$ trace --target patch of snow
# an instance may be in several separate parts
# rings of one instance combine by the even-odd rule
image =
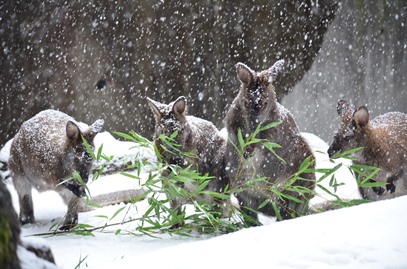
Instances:
[[[122,141],[118,140],[112,136],[109,132],[103,132],[97,134],[94,139],[95,153],[97,152],[99,148],[103,145],[102,152],[103,153],[108,156],[120,157],[125,156],[139,156],[140,158],[147,159],[151,161],[155,161],[156,157],[153,148],[148,148],[140,147],[137,143],[129,141]]]
[[[222,128],[219,132],[219,136],[225,140],[226,142],[228,139],[228,133],[226,127]]]
[[[345,200],[360,199],[362,198],[358,190],[356,180],[353,174],[348,168],[351,164],[351,161],[343,158],[339,158],[331,161],[327,153],[329,146],[327,143],[314,134],[302,132],[301,135],[310,147],[316,159],[316,169],[323,168],[328,169],[333,168],[340,163],[342,163],[342,165],[334,174],[338,184],[344,183],[341,187],[340,185],[335,193],[335,194]],[[311,199],[310,206],[313,207],[330,200],[336,199],[317,186],[316,191],[318,195]],[[319,183],[324,187],[332,192],[334,192],[333,188],[329,186],[329,182],[330,178],[328,178]],[[317,182],[323,174],[317,173],[316,176]]]
[[[10,150],[13,139],[8,140],[6,143],[0,151],[0,162],[7,163],[10,157]]]

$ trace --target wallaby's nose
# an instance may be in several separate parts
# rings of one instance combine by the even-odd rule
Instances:
[[[86,195],[85,188],[83,186],[79,185],[69,184],[70,183],[63,185],[75,195],[80,198],[85,196]]]
[[[331,146],[331,148],[330,146],[327,152],[330,158],[336,153],[340,150],[338,150],[336,149]]]
[[[88,172],[80,172],[80,175],[83,182],[86,183],[88,182],[90,173]]]
[[[80,198],[86,196],[85,188],[82,186],[75,186],[74,188],[73,186],[72,192],[77,196]]]

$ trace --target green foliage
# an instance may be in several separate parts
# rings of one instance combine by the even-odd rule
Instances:
[[[80,256],[79,259],[78,263],[75,267],[74,269],[80,269],[82,265],[86,265],[84,266],[88,267],[86,263],[85,262],[88,256],[85,256],[83,259],[82,256]]]
[[[281,210],[294,217],[307,214],[308,202],[315,194],[315,181],[302,177],[308,173],[318,173],[322,174],[316,185],[335,199],[331,203],[331,208],[340,208],[369,202],[365,200],[344,201],[335,193],[344,183],[338,182],[334,175],[342,165],[341,163],[332,168],[314,169],[314,159],[310,156],[304,160],[297,172],[277,184],[263,176],[253,175],[253,178],[232,189],[228,186],[219,192],[208,191],[206,187],[213,178],[208,175],[202,175],[198,173],[196,163],[196,155],[189,152],[183,152],[180,145],[176,141],[179,133],[175,132],[170,136],[160,135],[155,141],[151,141],[133,132],[128,134],[122,133],[114,133],[120,137],[133,142],[140,148],[153,149],[157,157],[157,161],[147,160],[134,160],[128,166],[131,170],[120,174],[138,181],[141,186],[146,190],[143,196],[134,198],[129,205],[120,207],[110,216],[97,216],[107,221],[105,225],[95,227],[85,224],[80,224],[69,232],[85,236],[94,236],[93,231],[103,231],[107,228],[131,222],[137,225],[130,230],[125,230],[122,226],[114,232],[118,235],[123,234],[144,235],[155,237],[162,233],[190,236],[191,234],[216,234],[233,232],[259,222],[244,212],[256,212],[270,205],[274,210],[277,219],[283,219]],[[250,147],[260,144],[266,148],[282,162],[287,163],[277,154],[276,149],[283,150],[280,145],[268,140],[261,138],[261,132],[276,127],[280,123],[272,123],[264,126],[260,123],[252,134],[243,135],[239,129],[238,134],[238,144],[232,144],[242,161],[237,169],[237,177],[243,170],[243,161],[253,162]],[[230,203],[230,196],[243,191],[248,188],[254,189],[268,197],[256,208],[247,208],[243,211]],[[358,185],[362,187],[371,187],[382,186],[384,184],[370,181],[379,170],[377,168],[360,165],[353,165],[348,168],[357,176]],[[147,207],[137,219],[128,214],[131,207],[136,206],[143,200],[147,201]],[[114,156],[108,157],[102,153],[102,146],[91,156],[97,161],[102,159],[108,162],[112,160]],[[350,159],[352,154],[358,152],[357,148],[334,156]],[[303,208],[297,213],[299,207],[288,207],[289,201]],[[329,179],[329,185],[333,192],[321,185]],[[95,181],[104,169],[104,164],[94,177]],[[84,184],[78,175],[74,173],[72,178]],[[125,217],[117,222],[111,223],[124,213]],[[177,163],[166,162],[173,157]],[[89,151],[93,149],[84,142]],[[177,207],[178,204],[189,204],[185,206]]]

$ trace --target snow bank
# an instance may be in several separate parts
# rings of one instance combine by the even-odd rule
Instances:
[[[235,268],[353,268],[357,269],[386,268],[407,268],[407,234],[405,230],[405,224],[407,220],[407,196],[394,199],[361,205],[281,222],[277,222],[270,225],[242,230],[235,233],[216,237],[208,240],[182,244],[169,248],[165,248],[135,257],[125,257],[120,261],[115,262],[114,266],[120,268],[128,268],[148,266],[150,268]],[[109,268],[114,264],[107,264],[98,268]]]

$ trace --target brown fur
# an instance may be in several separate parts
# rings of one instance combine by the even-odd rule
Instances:
[[[278,204],[283,220],[296,216],[307,207],[307,203],[311,196],[307,195],[303,196],[296,193],[289,193],[305,203],[297,204],[288,200],[284,202],[279,201],[271,191],[265,189],[271,185],[286,193],[281,187],[291,175],[298,171],[301,164],[308,156],[312,156],[311,150],[299,133],[297,126],[291,114],[276,101],[275,93],[272,83],[282,68],[283,62],[279,61],[269,69],[258,73],[241,63],[236,64],[238,78],[241,83],[241,88],[227,113],[225,120],[230,142],[227,146],[227,171],[232,189],[245,188],[243,192],[237,192],[236,195],[246,214],[252,217],[258,217],[249,208],[256,210],[263,201],[270,199]],[[257,137],[280,144],[282,149],[276,149],[277,154],[283,158],[287,163],[282,162],[271,152],[259,143],[251,145],[246,151],[243,158],[238,153],[232,144],[238,145],[238,130],[242,131],[243,137],[254,132],[260,122],[264,126],[272,122],[282,122],[279,126],[261,132]],[[315,184],[315,175],[311,173],[301,175],[309,181],[298,181],[294,184],[313,189]],[[250,188],[244,185],[248,181],[258,177],[267,177],[267,184],[258,181],[255,188]],[[258,211],[275,217],[274,208],[269,204]]]
[[[185,97],[181,96],[176,100],[167,105],[147,98],[150,107],[155,117],[155,127],[154,138],[157,147],[165,161],[170,164],[177,164],[184,168],[190,165],[202,175],[208,174],[210,176],[214,177],[207,186],[206,190],[218,192],[222,192],[228,183],[224,173],[224,157],[226,142],[220,135],[218,130],[211,122],[192,116],[186,114],[187,107]],[[179,131],[174,141],[180,145],[180,151],[193,153],[197,158],[186,158],[177,152],[170,152],[162,150],[165,145],[160,141],[159,137],[162,133],[170,137],[175,131]],[[173,208],[177,208],[181,213],[181,205],[188,201],[173,197]],[[186,183],[184,186],[189,192],[194,192],[197,186],[193,184]],[[205,199],[208,203],[212,203],[213,199],[211,196],[197,197],[200,199]],[[169,171],[165,171],[162,176],[168,176]]]
[[[360,190],[363,197],[372,200],[381,200],[407,194],[407,153],[407,115],[399,112],[392,112],[381,115],[372,120],[369,119],[369,112],[367,108],[363,106],[356,110],[352,110],[346,101],[341,100],[338,104],[338,113],[341,119],[340,126],[328,151],[328,155],[332,156],[337,152],[341,151],[343,152],[358,147],[363,147],[363,150],[354,155],[357,159],[356,163],[378,167],[382,170],[375,176],[373,180],[388,183],[385,188],[361,188]]]
[[[23,124],[15,137],[11,146],[10,153],[9,167],[11,171],[14,185],[18,193],[20,206],[20,220],[23,224],[35,222],[31,192],[31,188],[34,187],[40,191],[51,190],[57,191],[68,205],[68,211],[66,215],[61,229],[68,229],[72,227],[76,224],[78,219],[77,207],[79,196],[84,196],[84,188],[77,181],[62,183],[66,179],[71,177],[73,172],[76,171],[81,175],[83,181],[87,182],[92,165],[92,159],[90,155],[87,151],[82,141],[82,135],[92,147],[94,137],[101,129],[103,124],[103,120],[99,120],[89,127],[78,123],[71,117],[61,112],[53,110],[46,110],[41,112]]]

